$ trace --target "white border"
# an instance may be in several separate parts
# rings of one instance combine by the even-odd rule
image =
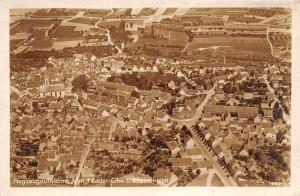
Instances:
[[[226,195],[265,195],[300,195],[300,153],[299,149],[300,129],[299,117],[300,90],[299,75],[300,71],[299,66],[300,61],[299,57],[300,35],[299,29],[300,21],[300,0],[204,0],[138,0],[43,0],[0,0],[0,68],[1,78],[0,87],[0,109],[1,113],[0,120],[0,130],[1,134],[0,139],[0,163],[1,167],[0,174],[0,195],[6,196],[15,195],[52,195],[94,195],[99,193],[103,195],[166,195],[217,195],[223,196]],[[234,188],[230,187],[220,188],[207,187],[191,188],[100,188],[11,188],[9,177],[10,173],[9,160],[9,140],[10,136],[9,121],[9,47],[9,8],[51,8],[53,7],[62,8],[95,8],[128,7],[132,8],[145,7],[289,7],[293,9],[292,54],[292,134],[291,185],[290,187],[263,188],[243,187]]]

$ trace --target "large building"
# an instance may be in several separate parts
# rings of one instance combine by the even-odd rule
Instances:
[[[50,83],[48,75],[45,75],[44,80],[44,84],[40,86],[39,90],[40,98],[49,96],[58,97],[64,97],[66,92],[66,88],[65,85],[62,80],[55,80],[55,82],[54,83]]]

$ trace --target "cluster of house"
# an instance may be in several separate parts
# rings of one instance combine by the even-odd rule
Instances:
[[[265,68],[265,72],[268,72],[273,73],[268,75],[268,82],[269,80],[271,86],[274,90],[274,92],[277,96],[281,98],[281,101],[282,105],[286,107],[288,111],[291,111],[291,73],[290,66],[283,66],[279,64],[270,64],[269,66]]]
[[[251,153],[259,151],[268,146],[290,146],[290,127],[281,120],[275,121],[273,120],[274,105],[275,103],[273,93],[267,93],[262,95],[246,92],[233,96],[226,94],[222,89],[222,85],[218,85],[215,94],[205,107],[203,113],[201,121],[198,125],[199,128],[198,133],[199,135],[213,151],[217,159],[221,160],[224,165],[228,166],[229,170],[233,176],[242,178],[248,175],[249,171],[256,175],[263,170],[256,162],[251,155]],[[250,100],[256,97],[260,97],[263,101],[261,103],[245,105],[241,103],[242,99]],[[282,139],[278,140],[278,134],[283,134]]]
[[[160,129],[163,125],[157,122],[158,119],[163,120],[165,115],[155,109],[170,101],[171,97],[169,93],[163,92],[159,90],[140,91],[135,87],[123,84],[108,82],[100,80],[95,80],[90,88],[94,88],[98,93],[76,93],[72,92],[71,79],[66,77],[72,78],[82,73],[74,73],[74,69],[68,72],[67,64],[61,64],[60,60],[54,59],[49,59],[54,66],[54,68],[33,69],[26,78],[22,75],[12,77],[11,96],[12,118],[13,123],[12,132],[18,145],[18,138],[30,143],[31,141],[40,140],[37,150],[35,144],[26,144],[22,146],[15,146],[13,150],[21,149],[17,154],[23,157],[27,157],[32,155],[37,162],[37,174],[39,179],[50,179],[62,173],[72,182],[75,178],[78,171],[78,165],[83,155],[84,150],[87,145],[87,141],[86,137],[90,134],[96,135],[99,141],[96,145],[92,147],[95,151],[105,149],[119,157],[135,159],[141,155],[146,146],[131,148],[118,146],[117,142],[111,142],[119,139],[137,137],[138,134],[137,129],[142,129],[142,135],[146,135],[149,128]],[[139,91],[140,97],[137,98],[131,95],[133,91]],[[63,67],[60,71],[54,71],[58,66]],[[84,60],[76,60],[77,56],[75,62],[81,62]],[[42,132],[44,139],[40,139]],[[84,168],[92,168],[85,165]],[[83,65],[79,63],[78,66]]]
[[[52,178],[63,173],[66,178],[73,182],[78,172],[79,164],[84,154],[84,149],[88,149],[88,139],[94,136],[96,141],[91,148],[95,152],[106,150],[114,156],[128,160],[138,160],[147,149],[146,145],[149,140],[149,133],[158,133],[169,128],[171,124],[167,109],[161,106],[168,104],[174,100],[171,94],[158,89],[146,90],[140,90],[135,87],[121,83],[109,82],[104,80],[114,73],[137,72],[158,72],[157,67],[138,66],[124,64],[123,57],[98,59],[94,56],[77,55],[70,59],[61,59],[49,58],[49,63],[54,66],[39,69],[33,68],[27,75],[23,73],[13,73],[11,77],[11,116],[13,139],[13,150],[17,154],[13,165],[17,168],[26,170],[27,166],[33,159],[37,161],[37,172],[38,178]],[[175,100],[175,106],[172,112],[172,117],[179,119],[191,118],[195,113],[197,108],[205,98],[204,85],[211,83],[211,79],[206,79],[200,85],[189,79],[193,77],[197,78],[207,74],[218,79],[218,83],[214,95],[204,108],[201,121],[198,125],[200,135],[212,149],[218,159],[225,163],[234,177],[244,177],[248,172],[259,173],[262,169],[251,155],[251,151],[259,150],[265,146],[290,146],[290,127],[279,120],[273,121],[274,111],[278,106],[277,101],[273,93],[269,93],[267,87],[261,84],[263,80],[259,75],[250,76],[249,71],[238,68],[199,68],[189,69],[185,67],[180,69],[180,63],[166,70],[185,81],[183,86],[172,81],[168,83],[168,89],[179,90]],[[195,147],[194,141],[190,138],[185,138],[183,144],[180,139],[168,142],[167,145],[172,155],[168,162],[171,168],[192,169],[193,173],[206,172],[212,169],[212,162],[204,157],[203,150]],[[91,80],[87,92],[72,92],[72,80],[83,73]],[[163,177],[168,178],[167,182],[160,181],[160,185],[167,186],[175,185],[179,178],[167,169],[159,168],[155,173],[154,178],[159,179]],[[81,177],[95,177],[95,162],[92,158],[88,158],[81,171]],[[276,83],[283,89],[289,89],[289,84],[285,85],[282,73],[280,71],[269,79],[276,90]],[[254,86],[247,86],[247,90],[238,89],[246,82],[245,78],[253,80]],[[232,93],[225,93],[228,82],[239,91]],[[167,67],[164,59],[157,59],[156,65]],[[134,140],[141,137],[145,141],[136,146]],[[276,70],[276,65],[268,68]],[[278,139],[279,132],[284,137]],[[188,84],[195,88],[187,88]],[[126,146],[120,141],[126,141]],[[35,145],[38,140],[40,145]]]

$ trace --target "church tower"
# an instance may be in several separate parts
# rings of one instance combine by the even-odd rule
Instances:
[[[45,86],[49,85],[49,77],[46,73],[44,76],[44,84]]]

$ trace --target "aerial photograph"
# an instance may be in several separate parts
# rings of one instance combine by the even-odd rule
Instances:
[[[192,7],[96,8],[22,8],[9,10],[10,112],[10,187],[229,187],[290,187],[291,169],[291,28],[292,11],[288,8],[276,7]]]

